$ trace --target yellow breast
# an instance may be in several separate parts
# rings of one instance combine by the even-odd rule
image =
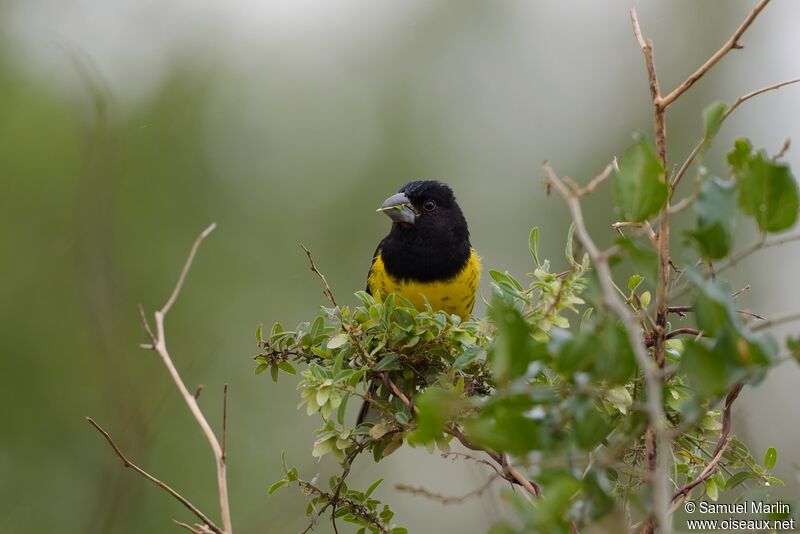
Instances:
[[[424,309],[426,297],[433,310],[441,310],[464,318],[468,317],[472,310],[474,305],[481,269],[481,261],[476,251],[472,249],[468,260],[463,269],[451,278],[439,281],[423,282],[408,280],[396,279],[387,273],[380,252],[376,258],[369,273],[368,286],[371,294],[385,298],[388,294],[397,293],[402,295],[411,302],[420,310]]]

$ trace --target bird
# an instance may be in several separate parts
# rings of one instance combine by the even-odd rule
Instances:
[[[397,193],[386,199],[377,211],[384,213],[393,221],[389,233],[376,248],[368,274],[366,293],[382,298],[394,293],[401,295],[422,311],[427,301],[433,310],[457,315],[463,319],[468,318],[474,307],[481,271],[481,258],[471,245],[468,224],[451,188],[445,183],[435,180],[416,180],[404,184]],[[357,425],[364,421],[368,412],[369,402],[365,401],[359,413]],[[377,383],[373,382],[369,390],[372,395],[377,391]]]

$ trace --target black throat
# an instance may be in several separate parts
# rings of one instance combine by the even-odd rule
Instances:
[[[468,231],[461,235],[432,235],[410,225],[394,224],[389,235],[381,243],[381,256],[387,273],[396,278],[422,282],[443,281],[454,277],[465,267],[469,260],[471,252]]]

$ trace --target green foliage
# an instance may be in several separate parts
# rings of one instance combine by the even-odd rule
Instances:
[[[745,139],[738,139],[735,144],[734,150],[728,154],[728,161],[738,181],[740,190],[739,205],[743,213],[754,218],[761,232],[777,232],[788,229],[796,223],[798,215],[798,185],[788,166],[771,160],[763,150],[753,152],[751,143]]]
[[[572,226],[567,237],[564,270],[556,271],[538,252],[540,228],[533,228],[527,241],[533,265],[525,283],[506,272],[490,269],[491,295],[487,319],[462,318],[431,309],[418,310],[398,294],[381,300],[359,292],[359,306],[324,308],[319,316],[288,331],[276,323],[266,340],[258,330],[257,372],[295,374],[294,364],[304,364],[298,387],[305,412],[322,418],[310,453],[315,457],[332,456],[343,465],[342,476],[332,478],[329,491],[299,479],[296,470],[288,469],[269,491],[295,482],[310,499],[309,514],[315,517],[330,506],[334,515],[372,532],[403,532],[391,523],[391,512],[370,496],[374,487],[363,493],[349,489],[344,482],[355,456],[368,451],[377,462],[405,444],[448,452],[453,440],[492,459],[501,479],[526,486],[536,499],[519,492],[506,495],[518,514],[515,528],[504,522],[492,528],[493,533],[568,532],[621,513],[620,503],[626,503],[625,513],[641,517],[648,513],[645,490],[649,480],[645,438],[647,424],[645,384],[625,324],[604,305],[588,254],[576,261]],[[695,227],[686,233],[699,255],[680,269],[690,294],[691,326],[678,329],[666,321],[664,369],[659,370],[668,430],[672,436],[671,483],[716,500],[724,493],[781,483],[769,473],[777,462],[777,451],[768,448],[760,465],[743,443],[729,434],[730,405],[744,385],[758,383],[778,360],[778,347],[772,336],[753,332],[737,310],[730,286],[712,271],[701,272],[695,259],[716,260],[732,255],[735,222],[739,213],[753,217],[762,232],[783,230],[796,223],[798,191],[788,167],[752,150],[748,142],[739,139],[729,156],[730,180],[698,174]],[[650,145],[640,139],[624,153],[614,180],[618,208],[629,222],[642,222],[665,210],[668,187],[664,170]],[[648,239],[634,234],[617,237],[609,260],[615,269],[626,268],[627,284],[612,284],[641,325],[640,339],[652,353],[656,335],[650,280],[656,279],[657,258]],[[345,408],[351,398],[366,399],[377,417],[354,428]],[[705,143],[714,137],[728,108],[717,103],[704,111]],[[705,472],[721,432],[725,439],[716,471]],[[800,342],[791,338],[786,344],[794,356],[800,353]]]
[[[697,217],[697,227],[686,234],[695,240],[702,255],[710,259],[719,259],[725,257],[731,250],[733,243],[734,218],[738,193],[736,182],[712,177],[702,184],[698,199],[694,206]]]
[[[658,158],[652,146],[642,138],[637,141],[625,151],[619,161],[619,169],[614,176],[614,188],[616,204],[623,219],[627,221],[640,222],[645,220],[659,212],[666,202],[668,193],[668,185],[664,179],[665,171]]]

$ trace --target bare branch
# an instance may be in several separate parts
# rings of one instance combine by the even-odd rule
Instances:
[[[671,104],[686,91],[706,73],[731,50],[741,48],[738,41],[763,9],[768,4],[769,0],[760,0],[736,30],[726,43],[701,66],[669,94],[662,98],[660,104],[663,108],[667,108]]]
[[[216,534],[225,534],[222,530],[214,524],[214,522],[206,516],[195,506],[178,492],[168,485],[154,476],[139,467],[130,460],[127,457],[116,444],[110,435],[97,423],[91,417],[86,417],[87,422],[91,424],[105,439],[122,462],[124,467],[131,469],[145,478],[171,495],[194,514]]]
[[[223,451],[215,434],[199,407],[196,396],[189,392],[171,358],[166,345],[164,321],[167,314],[175,302],[185,281],[199,247],[205,239],[215,228],[217,224],[210,224],[195,240],[178,278],[175,286],[168,299],[162,308],[154,313],[156,328],[155,338],[152,347],[159,355],[192,414],[209,442],[215,459],[221,515],[223,526],[221,532],[228,534],[232,533],[227,485],[226,466]],[[142,314],[145,329],[152,338],[153,336],[146,321],[146,317]]]
[[[314,261],[310,251],[301,243],[300,245],[306,254],[310,263],[310,270],[316,274],[321,280],[324,286],[323,290],[323,294],[330,300],[334,307],[338,307],[336,300],[332,291],[324,275],[317,267]]]

